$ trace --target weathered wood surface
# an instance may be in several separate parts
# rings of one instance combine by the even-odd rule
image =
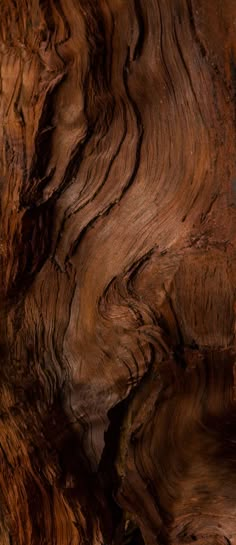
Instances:
[[[236,442],[235,379],[236,181],[235,97],[236,87],[236,2],[232,0],[0,0],[0,30],[0,171],[1,216],[0,221],[0,364],[0,545],[142,544],[213,543],[236,544]]]

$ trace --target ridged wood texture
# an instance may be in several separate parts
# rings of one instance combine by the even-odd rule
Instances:
[[[0,346],[0,545],[74,545],[171,544],[196,542],[200,544],[236,544],[236,434],[235,387],[236,175],[235,102],[236,80],[236,2],[229,0],[0,0]]]

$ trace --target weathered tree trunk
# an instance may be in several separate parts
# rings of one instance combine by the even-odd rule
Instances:
[[[1,73],[0,122],[0,256],[0,545],[100,545],[189,543],[236,544],[236,374],[235,370],[236,254],[236,176],[235,101],[236,79],[236,2],[232,0],[6,0],[0,0],[0,67]]]

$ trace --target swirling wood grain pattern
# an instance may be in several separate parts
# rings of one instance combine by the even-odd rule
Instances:
[[[0,297],[0,380],[0,545],[78,545],[180,543],[236,543],[235,442],[235,389],[236,171],[235,167],[236,7],[234,0],[139,0],[0,0],[0,145]]]

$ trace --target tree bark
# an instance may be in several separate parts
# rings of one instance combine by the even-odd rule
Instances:
[[[189,543],[236,544],[236,405],[235,337],[236,281],[236,172],[235,167],[236,3],[231,0],[107,0],[0,0],[0,121],[0,470],[0,545],[143,545]]]

